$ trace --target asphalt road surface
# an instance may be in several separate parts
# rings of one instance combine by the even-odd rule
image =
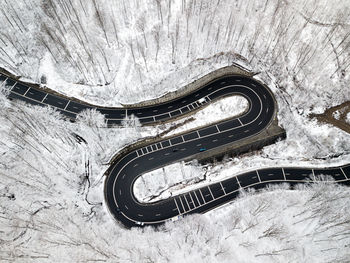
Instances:
[[[325,174],[332,176],[335,182],[350,185],[350,164],[340,167],[323,169],[279,167],[262,169],[246,172],[234,177],[193,190],[186,193],[153,203],[141,203],[134,196],[133,187],[135,180],[142,174],[184,159],[195,158],[201,150],[210,151],[239,140],[243,140],[259,133],[268,127],[276,114],[276,107],[273,95],[268,88],[251,78],[242,76],[226,76],[209,83],[198,90],[186,96],[159,105],[139,108],[105,108],[88,105],[54,95],[18,82],[4,75],[0,75],[0,85],[9,91],[8,98],[21,100],[32,104],[44,106],[49,105],[55,108],[63,114],[74,120],[79,112],[85,109],[93,108],[105,115],[109,125],[120,124],[124,116],[133,114],[138,117],[143,124],[150,124],[180,116],[203,106],[213,100],[228,95],[242,95],[249,101],[249,110],[238,118],[234,118],[212,125],[133,150],[122,156],[112,164],[109,170],[109,174],[105,182],[105,198],[110,211],[114,218],[120,221],[127,227],[137,226],[156,225],[193,213],[202,213],[233,200],[239,193],[241,189],[250,188],[260,189],[265,187],[269,184],[289,183],[292,187],[296,184],[315,181],[318,175]]]

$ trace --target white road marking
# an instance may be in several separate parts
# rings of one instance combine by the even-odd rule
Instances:
[[[237,176],[235,177],[240,188],[242,188]]]
[[[39,101],[32,98],[25,96],[27,97],[25,97],[21,94],[15,91],[10,91],[22,97],[26,98],[34,102],[39,102]],[[77,115],[77,113],[69,110],[65,110],[65,111],[73,114],[73,115]],[[41,103],[46,105],[49,106],[54,106],[49,104],[48,104],[42,101],[46,98],[44,96],[44,98],[41,102]],[[35,94],[30,92],[30,91],[27,93],[33,94]],[[77,109],[79,108],[74,107]],[[46,95],[47,97],[47,94]]]
[[[129,209],[125,204],[124,207],[128,210]]]
[[[343,174],[346,179],[349,179],[341,167],[340,170],[341,170]]]
[[[13,86],[12,85],[10,89],[12,90],[16,85],[17,84],[17,80]]]
[[[282,172],[284,177],[285,182],[286,181],[286,177],[285,173],[284,168],[282,168]]]
[[[191,199],[192,203],[194,207],[195,209],[196,207],[195,203],[191,195],[191,192],[188,192]]]
[[[219,139],[216,139],[212,140],[212,142],[217,142],[218,140]]]
[[[6,82],[8,78],[7,76],[6,79],[1,83],[0,87],[2,87]]]
[[[23,96],[26,97],[26,95],[30,89],[30,87],[26,87],[28,88],[24,94]]]
[[[198,189],[203,200],[203,203],[206,204],[206,202],[203,195],[201,191],[201,189]]]
[[[213,199],[215,199],[209,186],[207,186],[208,189]]]
[[[227,194],[221,182],[219,182],[220,185],[225,195]]]
[[[119,195],[123,194],[122,193],[121,189],[120,191],[119,189]]]
[[[133,167],[137,167],[138,166],[137,162]]]
[[[216,128],[218,133],[220,133],[220,131],[217,125],[215,125]]]
[[[259,127],[262,123],[262,122],[261,120],[258,124]]]
[[[183,203],[180,196],[179,195],[179,199],[185,214],[185,212],[187,212],[185,208],[184,207]]]
[[[189,209],[191,209],[187,199],[185,195],[183,195],[183,199],[184,198]]]
[[[155,157],[151,157],[147,160],[153,160],[154,158]]]
[[[196,132],[198,136],[199,139],[201,137],[198,131],[198,129]]]
[[[46,93],[46,94],[42,100],[41,102],[43,102],[46,98],[48,95],[48,93]]]
[[[166,153],[163,155],[167,155],[165,156],[170,155],[170,153]]]
[[[71,102],[70,99],[64,108],[65,111],[66,109],[70,103]]]
[[[193,191],[194,195],[198,202],[199,206],[201,206],[201,204],[199,200],[195,191]]]
[[[243,124],[239,118],[238,119],[238,120],[241,125],[242,127],[243,125]]]
[[[260,176],[258,170],[256,170],[256,171],[258,178],[259,182],[261,182]]]
[[[178,205],[176,201],[176,198],[173,198],[176,206],[176,210],[177,209],[179,214],[181,215],[182,214],[179,209]]]

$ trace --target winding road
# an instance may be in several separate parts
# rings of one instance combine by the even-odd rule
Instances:
[[[268,168],[251,171],[163,200],[151,203],[142,203],[137,200],[134,194],[133,187],[135,180],[143,174],[175,162],[197,158],[204,151],[209,152],[236,142],[244,140],[260,133],[269,127],[276,116],[276,103],[270,90],[259,82],[249,77],[233,75],[222,77],[211,82],[185,96],[158,105],[136,108],[111,108],[99,107],[82,103],[58,96],[22,82],[19,82],[5,74],[0,74],[0,86],[8,90],[8,98],[17,99],[33,104],[43,106],[50,105],[66,116],[74,120],[79,112],[85,109],[95,109],[104,114],[109,125],[120,124],[125,116],[133,114],[139,118],[142,124],[150,124],[171,119],[188,113],[204,106],[213,100],[232,95],[242,95],[249,101],[249,109],[243,115],[179,135],[131,150],[115,159],[107,172],[107,177],[105,181],[105,199],[112,215],[127,227],[151,225],[157,225],[171,219],[176,219],[182,216],[193,213],[202,213],[233,200],[239,193],[241,189],[250,188],[260,189],[269,184],[288,183],[292,186],[299,183],[316,181],[317,176],[323,174],[331,175],[337,183],[350,185],[350,164],[344,166],[320,169],[316,168],[296,168],[288,167]]]

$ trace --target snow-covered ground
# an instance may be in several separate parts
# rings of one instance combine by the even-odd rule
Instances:
[[[189,118],[185,118],[181,120],[182,122],[187,119],[187,120],[191,120],[183,125],[169,133],[168,135],[172,135],[176,133],[184,132],[189,130],[203,126],[226,119],[232,117],[238,116],[244,113],[248,110],[249,105],[248,100],[241,96],[230,96],[211,103],[207,106],[198,112],[192,115],[191,114]]]
[[[157,169],[151,172],[145,174],[140,177],[135,181],[134,188],[134,193],[136,198],[141,202],[152,202],[170,197],[170,192],[168,189],[175,186],[179,189],[185,188],[192,183],[197,183],[204,179],[205,174],[201,168],[198,164],[196,165],[192,163],[190,165],[186,165],[182,162],[169,165],[165,167]]]
[[[334,110],[333,117],[338,120],[340,119],[341,112],[339,110],[336,110],[335,112]]]
[[[199,175],[206,172],[206,183],[236,174],[243,170],[275,165],[325,166],[342,164],[350,161],[350,139],[348,134],[336,128],[308,119],[308,113],[321,113],[325,108],[350,100],[349,78],[350,70],[350,8],[348,0],[320,1],[239,0],[201,1],[184,0],[150,1],[103,0],[99,1],[63,0],[0,0],[0,64],[9,70],[31,81],[46,83],[52,89],[96,104],[113,106],[154,98],[183,86],[213,70],[236,62],[256,72],[261,72],[256,76],[269,86],[275,94],[279,106],[278,119],[287,132],[287,139],[256,152],[215,165],[195,168]],[[188,217],[175,223],[169,223],[157,232],[153,228],[126,230],[116,223],[108,213],[103,200],[103,174],[112,155],[126,145],[146,136],[152,136],[169,128],[171,123],[153,128],[127,124],[123,127],[107,129],[102,116],[94,112],[84,112],[76,124],[64,121],[53,110],[26,106],[6,100],[0,95],[0,261],[81,262],[92,261],[129,262],[177,262],[181,261],[226,262],[349,262],[349,188],[321,184],[295,192],[281,189],[259,195],[243,195],[238,201],[205,215]],[[171,134],[202,124],[198,123],[193,126],[180,127]],[[78,142],[74,134],[81,136],[86,142]],[[164,179],[154,177],[153,185]],[[192,172],[194,167],[185,164]]]

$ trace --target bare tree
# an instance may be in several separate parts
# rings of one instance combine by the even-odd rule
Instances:
[[[156,44],[156,50],[155,61],[157,62],[158,53],[160,48],[160,26],[155,26],[152,31]]]
[[[147,42],[146,38],[145,31],[146,20],[144,15],[142,15],[137,22],[137,26],[138,30],[140,30],[142,33],[146,48],[147,48]]]

